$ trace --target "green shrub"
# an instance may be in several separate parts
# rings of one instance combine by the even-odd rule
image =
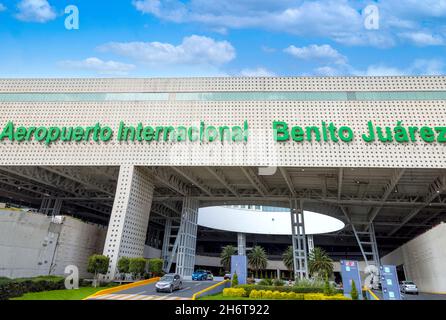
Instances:
[[[278,300],[282,299],[291,300],[304,300],[304,294],[300,294],[292,292],[284,292],[268,290],[252,290],[249,294],[249,298],[254,299],[271,299]]]
[[[271,286],[273,285],[273,281],[270,279],[269,279],[263,278],[265,279],[261,279],[258,284],[260,285],[267,286]]]
[[[239,282],[238,281],[238,276],[236,272],[235,272],[232,277],[231,283],[231,287],[235,287],[238,286]]]
[[[272,281],[272,285],[277,287],[284,286],[284,281],[280,279],[275,279]]]
[[[161,259],[155,258],[153,259],[149,259],[148,262],[148,267],[149,271],[152,275],[154,277],[162,275],[163,271],[162,269],[163,265],[163,260]]]
[[[129,271],[133,276],[137,278],[141,278],[143,275],[145,271],[147,262],[146,259],[142,258],[130,258],[129,261]]]
[[[223,296],[236,297],[246,297],[247,295],[246,291],[242,288],[227,288],[223,289]]]
[[[258,284],[256,285],[249,284],[246,284],[242,285],[238,285],[237,288],[242,288],[246,291],[248,296],[249,296],[252,290],[263,291],[270,291],[289,292],[293,292],[298,294],[311,293],[323,293],[324,291],[322,286],[322,288],[318,287],[286,286],[266,286]],[[341,290],[337,290],[333,288],[333,294],[336,294],[344,292]]]
[[[357,288],[356,287],[355,281],[353,280],[352,279],[351,286],[351,293],[350,291],[351,299],[354,300],[358,300],[359,297]]]
[[[329,279],[326,279],[324,284],[324,288],[323,293],[328,296],[330,296],[334,294],[334,289],[330,284],[328,280]]]
[[[14,297],[18,297],[28,292],[37,292],[53,290],[57,290],[64,289],[64,277],[56,276],[38,276],[40,277],[28,278],[11,279],[3,278],[0,281],[0,300],[6,300]]]
[[[324,281],[323,281],[319,279],[301,279],[297,281],[296,281],[294,285],[295,287],[310,288],[318,288],[321,290],[323,290],[324,286]]]
[[[119,272],[123,274],[129,273],[129,258],[127,257],[121,257],[118,261],[117,267]]]

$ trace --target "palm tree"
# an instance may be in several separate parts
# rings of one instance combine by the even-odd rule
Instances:
[[[285,266],[289,271],[293,271],[294,267],[293,246],[289,246],[283,254],[282,256],[283,262]]]
[[[221,264],[225,270],[226,271],[228,271],[230,269],[231,263],[231,256],[236,254],[237,250],[235,246],[229,245],[228,245],[224,247],[223,248],[220,256],[221,260]]]
[[[248,255],[248,262],[251,269],[255,271],[256,275],[259,270],[263,270],[266,269],[267,265],[267,256],[265,250],[260,246],[254,246],[251,251]]]
[[[326,252],[326,251],[318,247],[316,247],[310,252],[308,266],[310,274],[322,277],[324,279],[329,277],[333,272],[333,262]]]

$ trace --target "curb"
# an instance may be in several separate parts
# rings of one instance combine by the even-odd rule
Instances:
[[[368,289],[367,288],[367,293],[368,291],[370,295],[376,300],[381,300],[379,298],[372,290]]]
[[[107,289],[104,289],[97,292],[81,300],[87,300],[91,298],[107,294],[109,294],[120,291],[140,286],[156,282],[161,278],[159,277],[154,277],[156,278],[152,278],[135,282],[128,284],[118,286]]]
[[[206,288],[198,292],[193,295],[191,300],[196,300],[198,296],[217,287],[224,284],[228,282],[230,282],[230,280],[223,280],[223,281]]]

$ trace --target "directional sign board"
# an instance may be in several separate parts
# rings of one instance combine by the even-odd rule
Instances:
[[[401,300],[401,296],[397,273],[395,265],[381,265],[380,268],[380,274],[382,289],[384,300]]]
[[[344,295],[350,297],[350,293],[352,288],[352,281],[354,281],[358,293],[359,299],[363,300],[362,294],[361,281],[358,262],[356,261],[345,260],[341,260],[340,264],[341,266],[341,274],[343,285]]]

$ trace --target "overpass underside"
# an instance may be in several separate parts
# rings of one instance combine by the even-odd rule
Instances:
[[[164,228],[166,222],[180,226],[183,219],[184,236],[175,244],[171,244],[179,255],[183,274],[190,274],[193,267],[197,237],[196,217],[199,207],[208,206],[241,204],[292,207],[292,203],[298,202],[302,209],[323,213],[341,219],[347,225],[343,230],[323,237],[330,237],[333,242],[348,237],[361,243],[361,234],[373,230],[378,244],[389,250],[410,239],[446,218],[445,183],[445,169],[364,168],[259,167],[165,166],[157,167],[125,165],[119,167],[89,166],[0,166],[0,197],[5,202],[32,208],[49,215],[64,214],[74,216],[87,221],[108,225],[108,232],[104,253],[111,257],[111,277],[119,256],[141,256],[150,224]],[[356,251],[366,255],[369,250],[357,246]],[[164,256],[168,257],[173,248],[165,248]]]

